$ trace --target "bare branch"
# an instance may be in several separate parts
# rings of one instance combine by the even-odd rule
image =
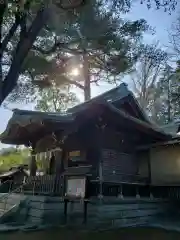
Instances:
[[[158,80],[158,76],[159,76],[163,67],[164,67],[167,60],[167,55],[164,51],[159,48],[158,47],[158,43],[156,43],[149,46],[148,45],[144,46],[144,48],[142,52],[139,60],[136,66],[136,70],[132,75],[132,80],[134,85],[134,89],[136,93],[143,108],[146,108],[148,105],[150,96],[153,88]]]
[[[76,81],[72,80],[68,78],[67,77],[67,81],[68,83],[73,85],[83,90],[84,90],[84,86]]]
[[[170,44],[171,44],[174,51],[177,57],[178,58],[179,58],[180,50],[180,17],[178,17],[176,21],[172,24],[171,30],[169,34],[169,36]]]

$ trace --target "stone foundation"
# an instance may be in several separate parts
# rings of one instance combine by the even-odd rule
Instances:
[[[83,228],[83,226],[86,228],[101,229],[114,228],[143,225],[153,222],[167,214],[169,205],[166,201],[151,199],[140,198],[140,199],[133,198],[129,199],[109,198],[104,198],[103,200],[99,200],[95,198],[90,200],[87,206],[87,212],[86,221],[84,221],[84,204],[81,202],[74,202],[68,203],[67,208],[67,213],[65,217],[64,210],[64,203],[61,198],[57,197],[33,196],[27,196],[23,204],[21,203],[18,209],[14,215],[8,220],[21,224],[32,224],[36,225],[43,224],[62,225],[66,225]]]

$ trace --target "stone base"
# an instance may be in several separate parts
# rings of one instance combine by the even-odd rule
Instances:
[[[85,217],[84,210],[84,204],[81,202],[74,202],[68,203],[67,208],[67,214],[65,217],[64,210],[64,204],[63,200],[59,197],[39,196],[29,196],[29,194],[24,202],[25,203],[20,205],[18,210],[13,218],[13,222],[19,223],[40,225],[41,224],[66,225],[82,228],[83,227],[90,229],[103,229],[124,227],[131,226],[138,226],[146,224],[154,221],[159,217],[163,216],[163,215],[167,210],[167,202],[162,200],[139,198],[141,199],[133,198],[128,199],[126,198],[121,199],[117,197],[109,198],[105,197],[101,200],[95,198],[89,201],[87,205],[87,212],[86,221],[84,221]]]

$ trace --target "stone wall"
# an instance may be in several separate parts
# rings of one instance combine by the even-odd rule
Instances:
[[[90,201],[87,206],[87,215],[86,224],[84,221],[84,206],[82,202],[77,202],[69,203],[67,209],[67,216],[65,219],[64,210],[64,204],[60,198],[56,197],[50,197],[30,196],[27,201],[25,205],[21,207],[21,209],[16,217],[16,222],[20,221],[20,219],[29,224],[53,224],[68,225],[83,228],[81,227],[96,229],[131,226],[138,225],[146,224],[149,222],[154,221],[155,218],[162,216],[166,211],[167,203],[161,200],[153,200],[145,198],[138,199],[134,198],[128,199],[121,199],[112,197],[110,198],[105,198],[101,201],[95,198]]]

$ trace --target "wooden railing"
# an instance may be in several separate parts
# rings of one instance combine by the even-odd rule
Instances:
[[[110,173],[112,174],[104,175],[103,177],[103,181],[106,182],[122,183],[137,184],[145,184],[149,183],[149,179],[147,177],[143,177],[139,175],[135,174],[128,174],[120,173],[116,174]]]
[[[54,195],[63,196],[64,190],[64,178],[60,175],[45,175],[43,176],[31,176],[27,178],[25,183],[26,183],[23,190],[25,193],[40,195]],[[107,182],[114,184],[121,184],[126,183],[131,185],[132,184],[145,185],[148,183],[148,179],[135,175],[120,174],[120,175],[117,182],[117,176],[113,175],[111,175],[104,178],[103,179],[103,183]],[[92,182],[96,182],[101,180],[99,179],[95,180],[92,180]]]
[[[121,182],[114,182],[113,180],[108,182],[102,181],[102,195],[107,196],[116,196],[121,195],[125,197],[128,196],[138,196],[145,197],[152,196],[155,198],[163,198],[175,200],[180,200],[180,187],[178,186],[175,187],[171,186],[166,186],[162,187],[158,186],[153,186],[145,183],[145,179],[142,183],[139,178],[138,181],[134,179],[134,185],[133,182],[128,182],[125,177],[128,175],[124,175]],[[32,176],[27,178],[24,184],[18,186],[10,181],[4,183],[9,187],[5,192],[4,196],[10,193],[21,193],[33,195],[49,195],[64,196],[64,178],[60,176],[52,175],[46,175],[42,176]],[[99,181],[95,180],[96,181],[90,181],[90,196],[98,196],[100,192],[100,185]]]
[[[15,189],[16,189],[21,186],[22,183],[16,183],[12,180],[8,180],[4,182],[0,185],[0,193],[7,193],[13,191]]]
[[[63,179],[61,176],[51,175],[46,175],[42,176],[31,176],[26,179],[26,183],[23,190],[25,193],[29,193],[34,195],[57,195],[61,196],[63,193]]]

